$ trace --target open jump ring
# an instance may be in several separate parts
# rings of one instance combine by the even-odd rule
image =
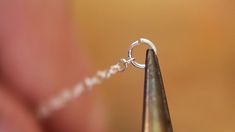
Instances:
[[[147,45],[148,46],[152,49],[154,50],[155,54],[157,54],[157,49],[154,44],[154,43],[149,40],[144,38],[140,38],[140,40],[138,40],[132,43],[129,48],[128,51],[128,57],[129,59],[134,58],[132,52],[133,48],[138,45],[143,44]],[[135,61],[137,60],[133,59],[131,62],[133,66],[138,67],[136,68],[141,68],[141,69],[145,68],[145,64],[141,64]]]

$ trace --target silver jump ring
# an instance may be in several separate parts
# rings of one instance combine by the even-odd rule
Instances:
[[[150,48],[154,50],[155,54],[157,54],[157,50],[154,44],[154,43],[147,39],[143,38],[141,38],[140,41],[138,40],[132,43],[129,48],[128,53],[128,58],[134,58],[132,54],[132,51],[134,47],[141,44],[141,43],[145,44],[150,47]],[[138,68],[143,68],[141,69],[145,68],[145,64],[141,64],[135,61],[135,59],[131,61],[132,65],[133,65]]]

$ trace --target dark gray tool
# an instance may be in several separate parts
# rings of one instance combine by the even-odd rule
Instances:
[[[146,55],[145,79],[144,98],[143,122],[142,127],[142,132],[173,132],[168,106],[166,97],[162,78],[159,64],[158,59],[153,49],[148,49]]]

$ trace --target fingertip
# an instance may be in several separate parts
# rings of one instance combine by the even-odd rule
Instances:
[[[18,100],[14,99],[14,97],[7,92],[2,89],[4,87],[0,86],[0,131],[3,132],[42,132],[39,125],[38,125],[36,120],[34,119],[32,115]]]

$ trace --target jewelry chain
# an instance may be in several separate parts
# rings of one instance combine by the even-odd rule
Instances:
[[[56,96],[55,96],[48,101],[47,103],[40,105],[39,109],[37,115],[38,113],[39,118],[46,118],[52,114],[54,112],[63,108],[66,104],[75,99],[81,96],[81,94],[88,90],[89,91],[90,91],[94,88],[93,87],[100,84],[111,77],[112,76],[119,72],[123,72],[128,68],[128,64],[131,64],[129,63],[135,59],[133,58],[131,58],[127,60],[125,59],[121,59],[117,64],[110,66],[111,67],[105,70],[99,71],[98,70],[96,74],[90,77],[85,78],[82,82],[80,82],[73,87],[74,88],[64,90],[63,92]]]
[[[147,45],[154,50],[157,55],[157,50],[154,44],[149,40],[144,38],[140,38],[140,40],[138,40],[132,43],[129,48],[128,53],[128,59],[122,59],[116,64],[105,70],[101,71],[96,71],[98,72],[94,75],[90,77],[85,78],[82,82],[80,82],[76,85],[73,88],[64,90],[63,92],[56,96],[50,99],[47,103],[40,105],[39,109],[37,115],[38,113],[39,118],[45,118],[49,116],[54,112],[61,109],[69,102],[81,96],[81,94],[88,90],[88,91],[92,91],[93,87],[102,83],[109,78],[119,72],[123,72],[127,69],[129,64],[132,63],[132,65],[138,68],[145,68],[145,64],[141,64],[135,61],[134,56],[133,58],[132,52],[133,48],[142,43],[146,45]]]

